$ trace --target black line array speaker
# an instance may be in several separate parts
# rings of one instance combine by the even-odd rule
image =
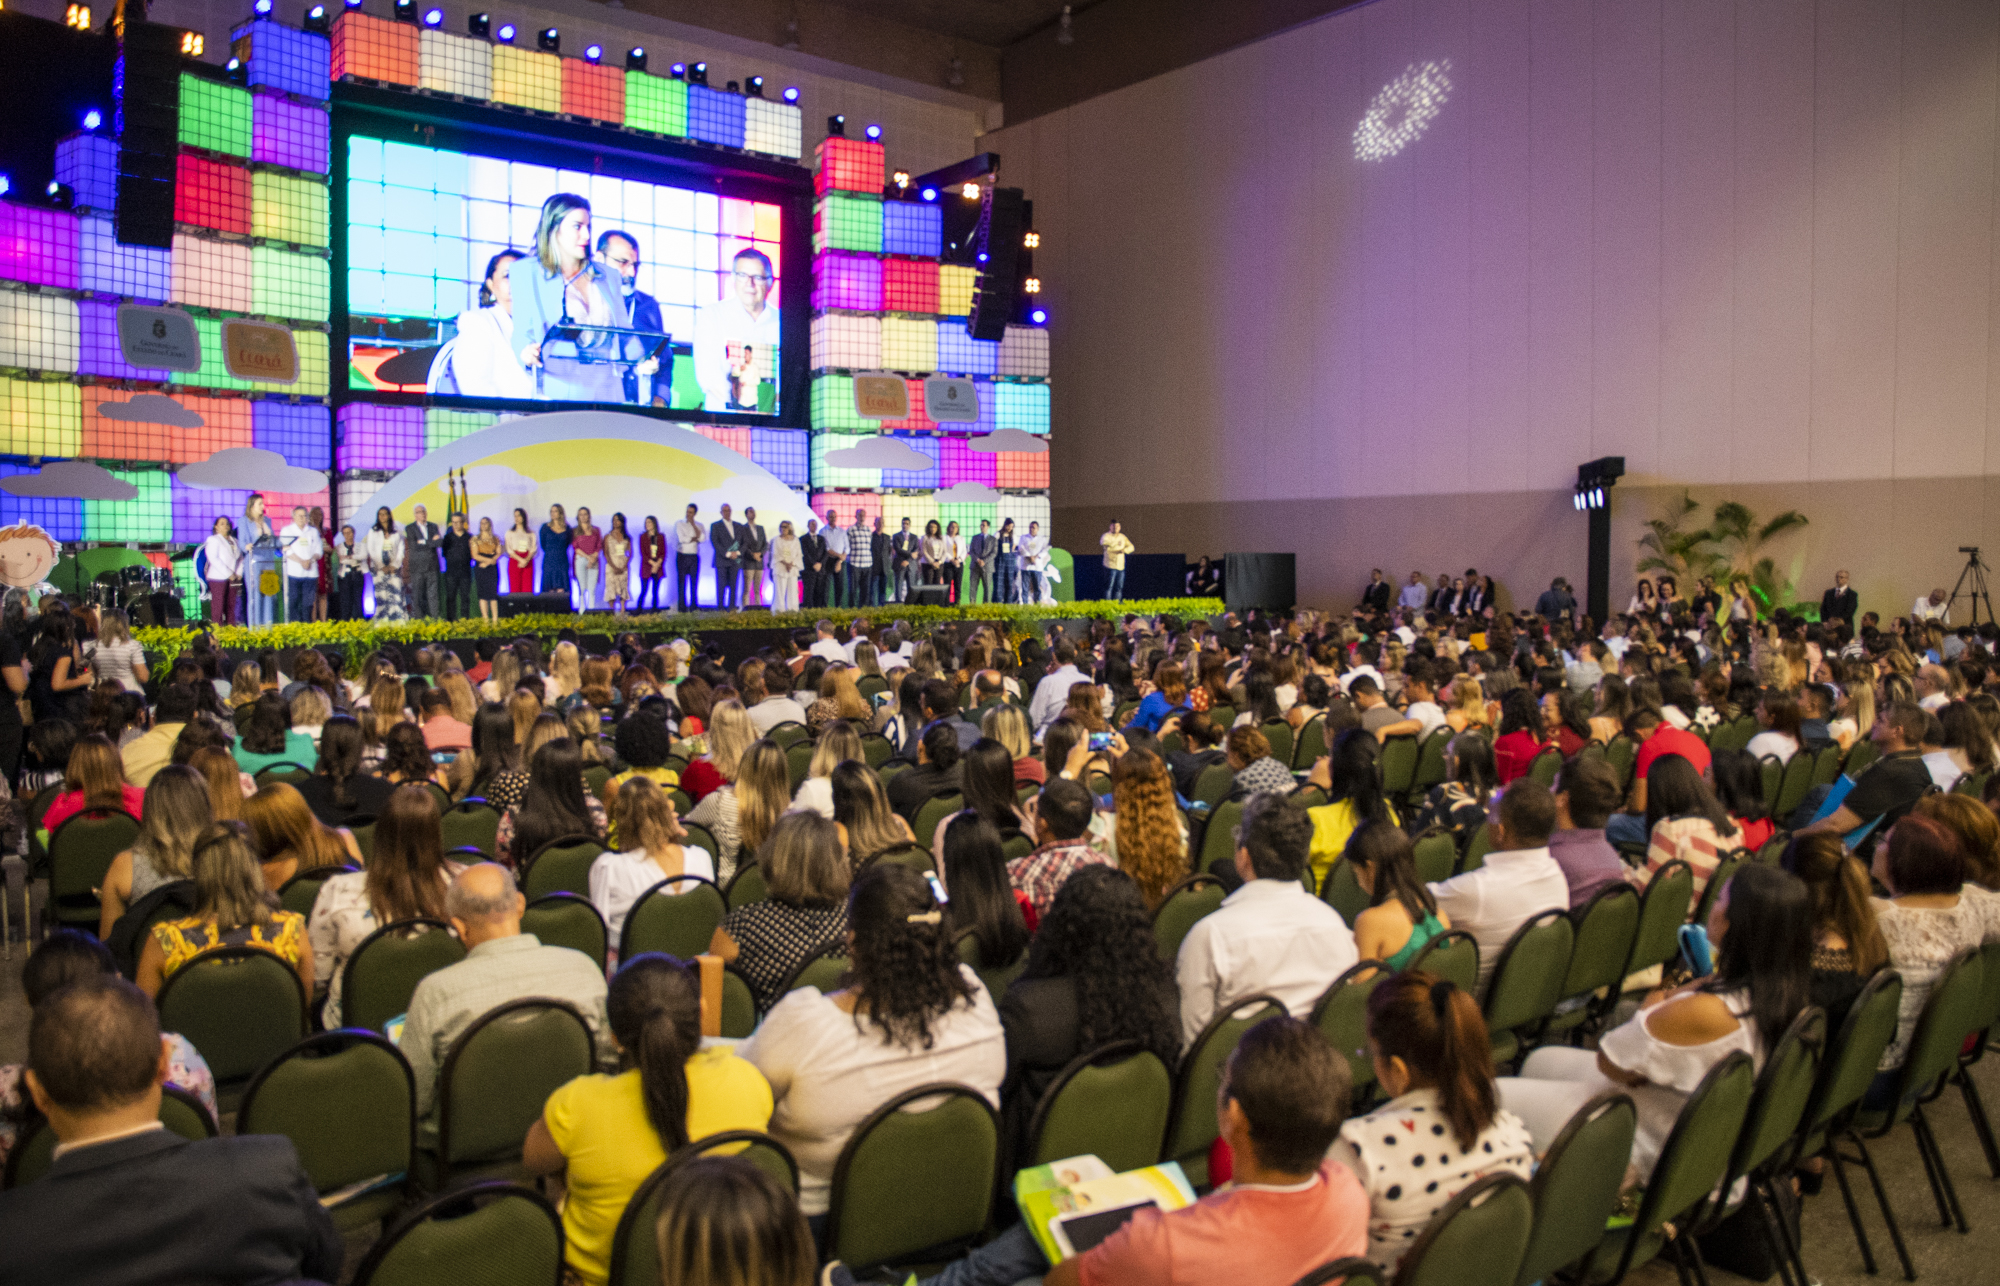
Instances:
[[[909,602],[914,605],[941,607],[948,607],[948,586],[940,585],[921,585],[912,587]]]
[[[1239,612],[1252,607],[1269,611],[1285,611],[1296,604],[1296,555],[1292,553],[1228,553],[1225,558],[1224,593],[1226,609]]]
[[[975,240],[978,270],[967,329],[976,340],[1002,340],[1007,324],[1014,319],[1019,283],[1018,269],[1026,223],[1026,201],[1021,188],[990,188],[984,195],[980,222]]]
[[[115,77],[118,102],[119,149],[115,237],[121,243],[171,249],[174,227],[174,196],[178,142],[179,82],[181,69],[180,30],[158,24],[128,21],[125,26]]]
[[[498,610],[501,618],[534,614],[568,614],[573,610],[569,593],[565,591],[547,593],[531,594],[502,594],[498,600]]]

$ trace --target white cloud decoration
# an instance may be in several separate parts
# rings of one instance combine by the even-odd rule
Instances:
[[[238,447],[216,451],[207,460],[183,467],[177,475],[182,482],[199,489],[243,489],[293,494],[311,494],[327,488],[329,479],[325,473],[289,464],[280,453],[264,449]]]
[[[158,394],[140,393],[123,402],[101,404],[98,413],[104,418],[123,422],[150,423],[187,428],[204,427],[205,421],[200,414],[180,404],[170,397]]]
[[[867,469],[876,468],[904,471],[922,471],[935,467],[935,459],[891,437],[879,436],[860,440],[854,446],[826,451],[824,463],[831,467]]]
[[[962,480],[950,488],[934,493],[934,499],[940,502],[973,503],[997,503],[1001,497],[999,492],[975,481]]]
[[[96,464],[78,460],[62,460],[48,463],[37,473],[12,476],[0,480],[0,489],[12,495],[43,498],[77,498],[102,501],[129,501],[137,498],[139,491],[135,485],[122,480]]]
[[[1045,453],[1049,448],[1045,439],[1025,430],[1014,428],[1001,428],[986,435],[973,437],[968,445],[971,451],[983,453]]]
[[[1389,159],[1417,140],[1439,114],[1452,89],[1450,60],[1442,59],[1411,65],[1378,93],[1354,131],[1355,157],[1362,161],[1379,161]]]

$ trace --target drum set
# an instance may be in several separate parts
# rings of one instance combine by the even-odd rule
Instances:
[[[177,623],[182,614],[174,573],[170,568],[130,565],[97,574],[86,590],[86,600],[95,608],[117,608],[125,611],[134,625],[161,626]]]

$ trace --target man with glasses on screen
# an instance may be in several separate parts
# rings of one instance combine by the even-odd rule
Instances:
[[[704,394],[704,409],[715,411],[758,411],[761,381],[776,378],[776,357],[780,340],[779,308],[770,298],[775,279],[771,259],[761,250],[747,248],[737,251],[723,285],[723,297],[699,310],[692,347],[696,378]]]
[[[659,332],[664,330],[660,306],[654,297],[636,288],[641,261],[640,250],[635,238],[625,230],[613,229],[602,234],[597,243],[598,259],[621,280],[631,327],[640,331]],[[661,372],[667,376],[665,389],[657,376],[641,376],[629,367],[622,372],[626,402],[636,405],[665,406],[671,380],[671,366],[662,356]],[[649,352],[654,342],[646,342],[644,346]]]

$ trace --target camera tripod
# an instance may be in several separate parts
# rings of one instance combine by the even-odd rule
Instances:
[[[1987,589],[1986,568],[1981,560],[1979,547],[1960,547],[1958,551],[1968,554],[1968,560],[1953,589],[1949,603],[1955,605],[1961,596],[1970,600],[1969,616],[1963,623],[1976,626],[1982,602],[1989,622],[1994,623],[1996,619]]]

